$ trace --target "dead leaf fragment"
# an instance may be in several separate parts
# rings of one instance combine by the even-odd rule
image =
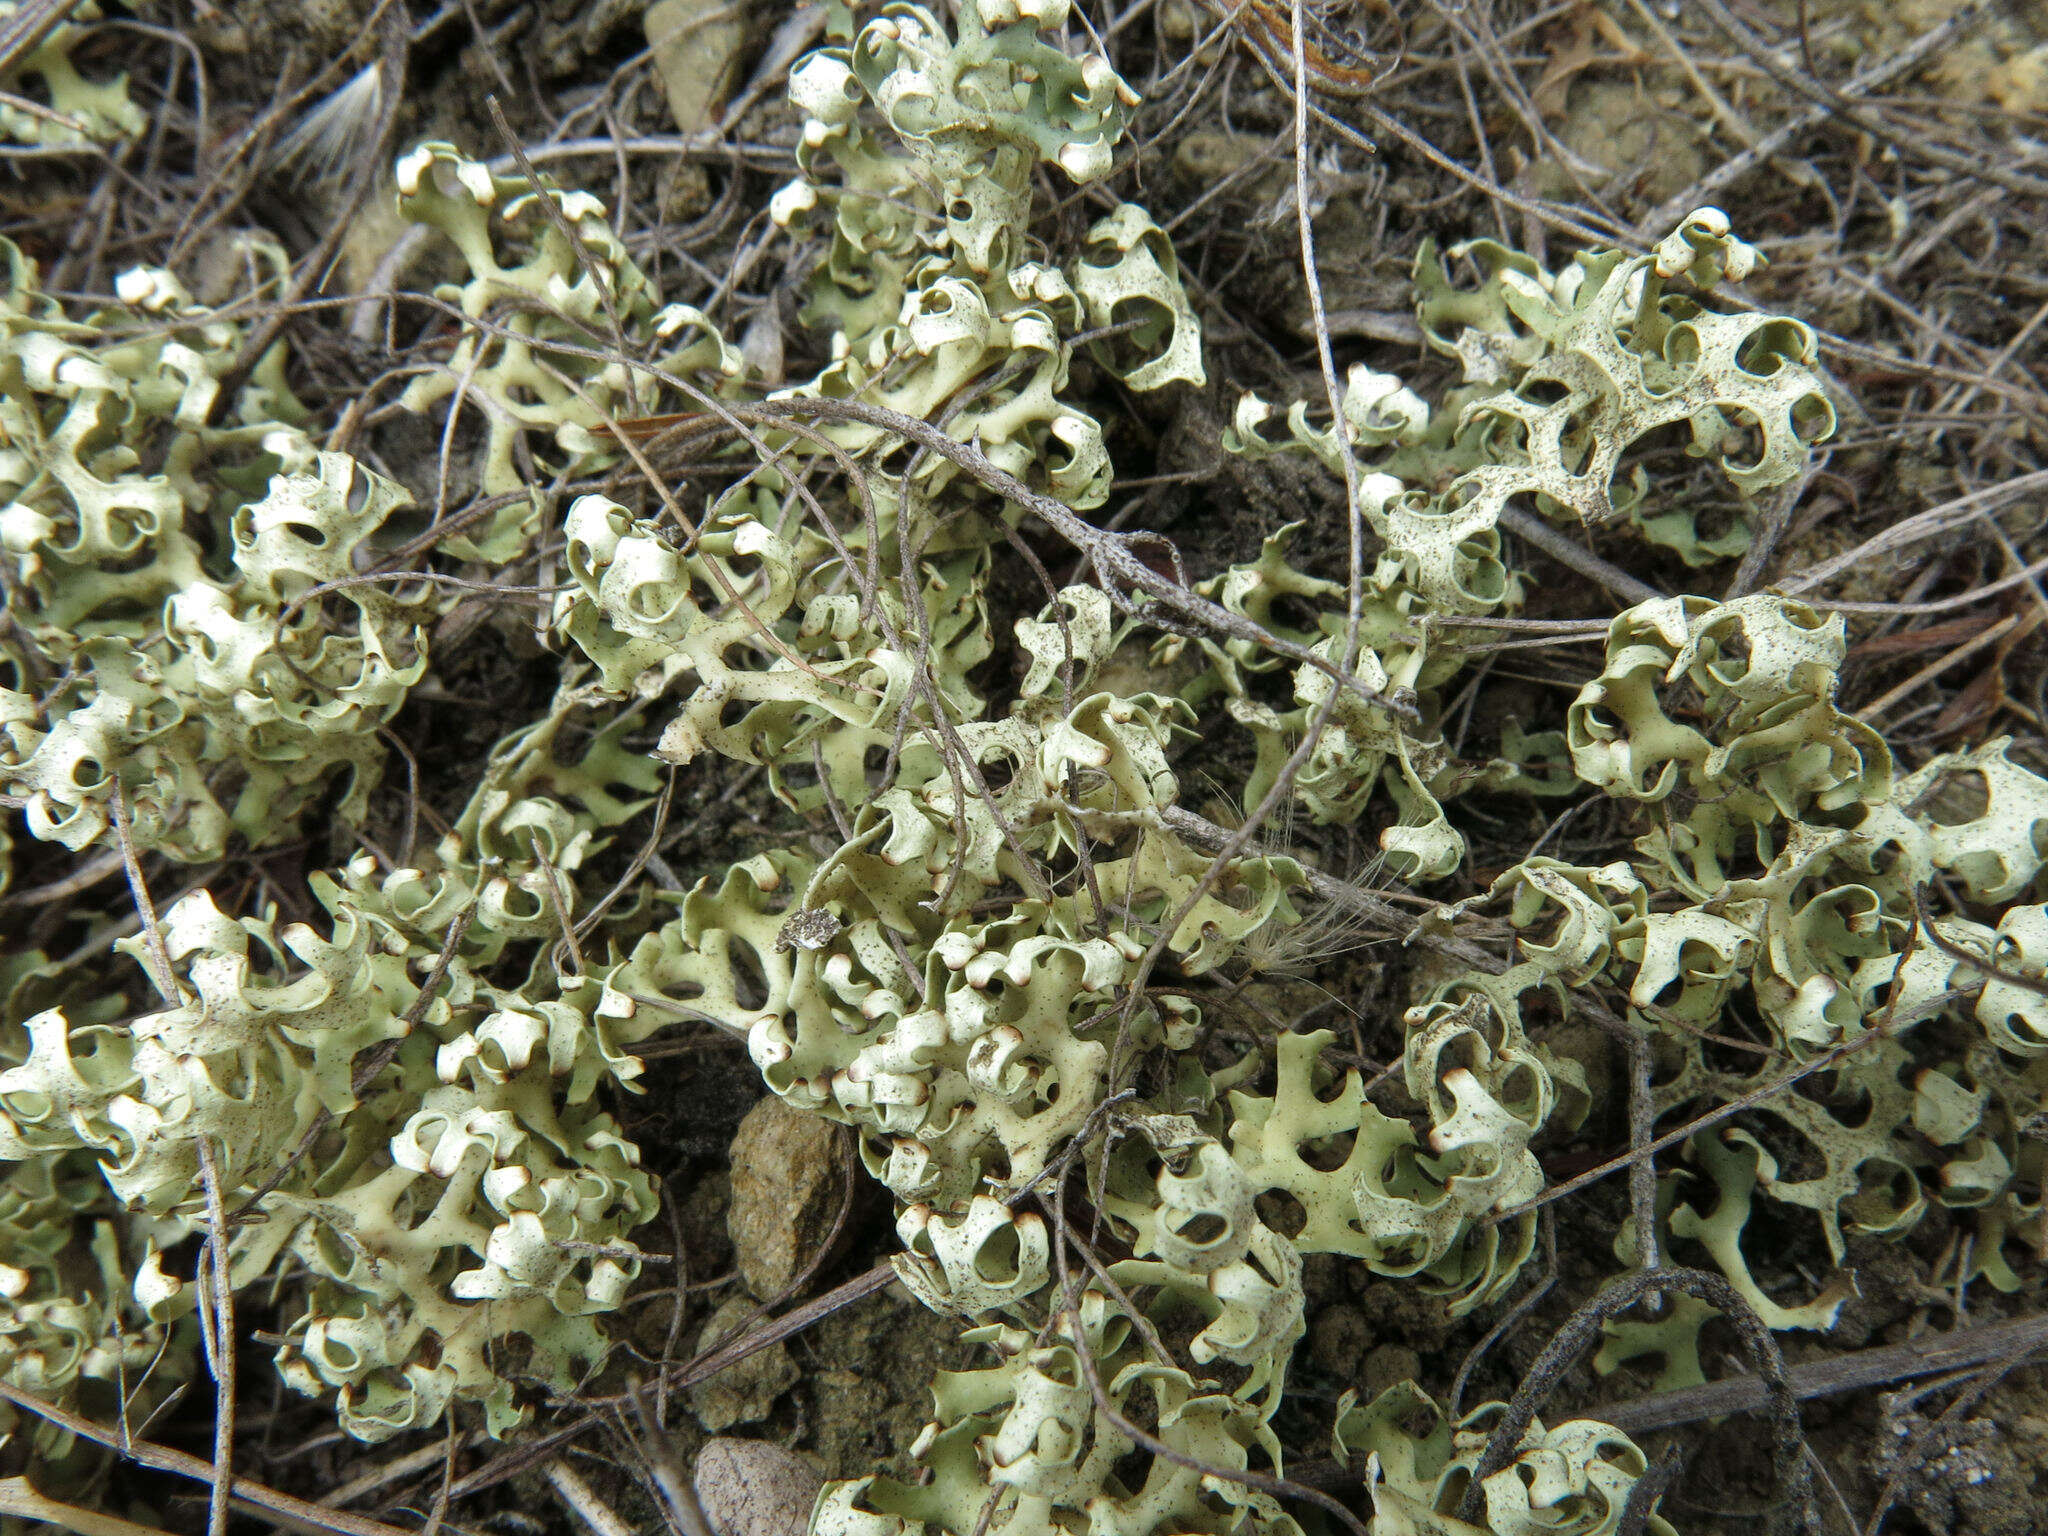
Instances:
[[[710,127],[735,78],[744,32],[744,12],[737,0],[654,0],[645,13],[643,26],[679,132],[690,135]]]

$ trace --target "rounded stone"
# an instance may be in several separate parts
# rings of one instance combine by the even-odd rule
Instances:
[[[706,1442],[697,1456],[693,1482],[696,1497],[713,1536],[803,1536],[824,1477],[803,1457],[770,1442],[719,1436]]]

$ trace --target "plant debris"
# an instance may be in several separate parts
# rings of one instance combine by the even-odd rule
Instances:
[[[1566,1536],[1721,1529],[2038,1532],[2048,1090],[2048,392],[2042,25],[1975,0],[1723,5],[960,0],[953,7],[418,4],[173,9],[0,2],[0,1122],[0,1533],[295,1527],[928,1536],[1050,1532]],[[1757,1436],[1704,1435],[1704,1415],[1758,1410]]]

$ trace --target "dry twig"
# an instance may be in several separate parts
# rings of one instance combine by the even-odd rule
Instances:
[[[149,1469],[209,1484],[216,1480],[216,1469],[207,1461],[151,1442],[129,1438],[0,1380],[0,1397],[85,1440],[117,1452],[125,1458]],[[304,1501],[238,1475],[228,1481],[229,1497],[249,1510],[317,1532],[332,1532],[339,1536],[414,1536],[388,1524]]]

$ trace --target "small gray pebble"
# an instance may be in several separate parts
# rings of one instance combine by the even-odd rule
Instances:
[[[804,1536],[813,1506],[825,1479],[807,1460],[771,1442],[721,1436],[707,1441],[699,1452],[694,1473],[694,1492],[714,1536]]]

